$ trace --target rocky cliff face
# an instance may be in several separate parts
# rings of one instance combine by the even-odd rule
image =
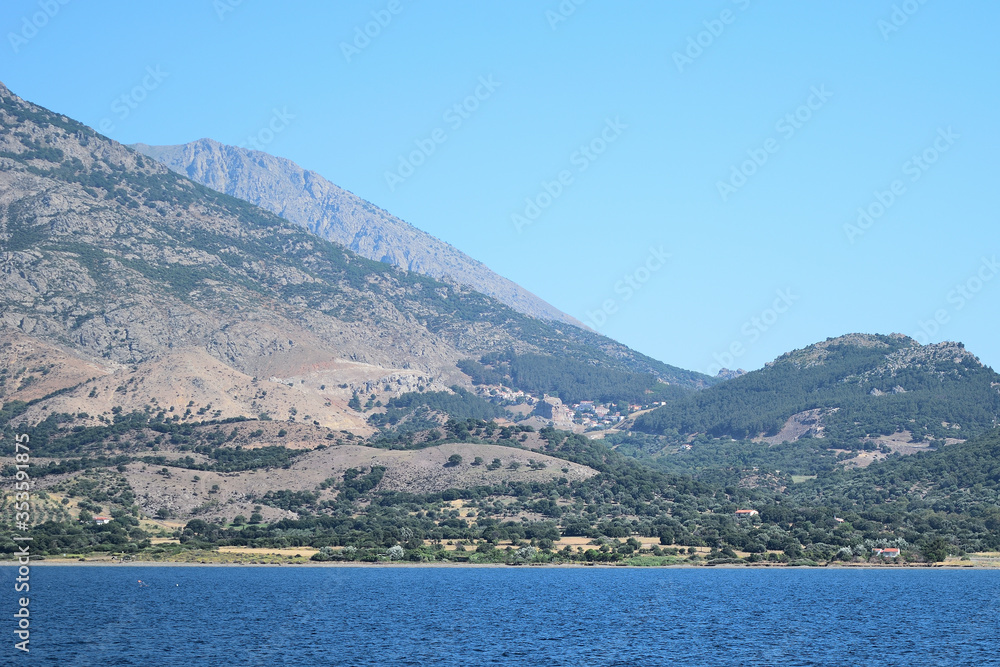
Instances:
[[[174,146],[132,145],[136,150],[161,162],[174,171],[217,191],[239,198],[266,209],[327,239],[340,244],[365,257],[448,282],[457,282],[492,297],[521,312],[535,317],[582,326],[578,321],[458,250],[328,181],[315,172],[303,169],[293,162],[258,151],[223,145],[209,138]]]

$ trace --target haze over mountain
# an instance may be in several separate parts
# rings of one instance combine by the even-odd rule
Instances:
[[[174,171],[210,188],[262,207],[327,239],[338,243],[363,256],[448,282],[457,282],[496,299],[521,312],[536,317],[582,326],[578,321],[448,244],[418,229],[369,202],[333,184],[315,172],[303,169],[292,161],[255,150],[225,145],[210,139],[203,139],[186,144],[170,146],[131,145],[136,150],[161,162]]]

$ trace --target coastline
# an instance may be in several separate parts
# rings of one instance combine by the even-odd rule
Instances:
[[[578,563],[544,563],[513,565],[501,563],[411,562],[372,562],[334,561],[318,562],[314,561],[267,563],[165,561],[133,561],[122,563],[105,560],[45,559],[31,561],[31,566],[62,567],[148,567],[235,567],[386,568],[507,568],[586,569],[590,568],[655,570],[666,569],[760,569],[805,570],[833,569],[844,570],[969,570],[1000,570],[1000,562],[924,563],[900,564],[845,563],[790,566],[786,564],[723,564],[715,565],[682,563],[651,566],[599,563],[590,564]],[[15,560],[1,560],[0,567],[16,567],[19,563]]]

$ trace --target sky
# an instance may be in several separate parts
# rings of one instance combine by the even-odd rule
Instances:
[[[956,340],[999,369],[1000,237],[996,230],[1000,42],[995,35],[1000,5],[982,0],[954,3],[932,0],[609,2],[590,0],[479,2],[384,0],[343,3],[247,0],[203,0],[161,4],[70,0],[6,0],[0,8],[0,80],[19,96],[79,120],[122,143],[178,144],[206,137],[287,157],[472,256],[593,328],[663,362],[715,375],[721,367],[755,369],[787,351],[848,332],[905,333],[923,343]]]

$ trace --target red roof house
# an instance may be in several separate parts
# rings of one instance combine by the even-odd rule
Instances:
[[[896,548],[873,548],[873,555],[879,555],[884,557],[893,558],[900,556],[900,549]]]

